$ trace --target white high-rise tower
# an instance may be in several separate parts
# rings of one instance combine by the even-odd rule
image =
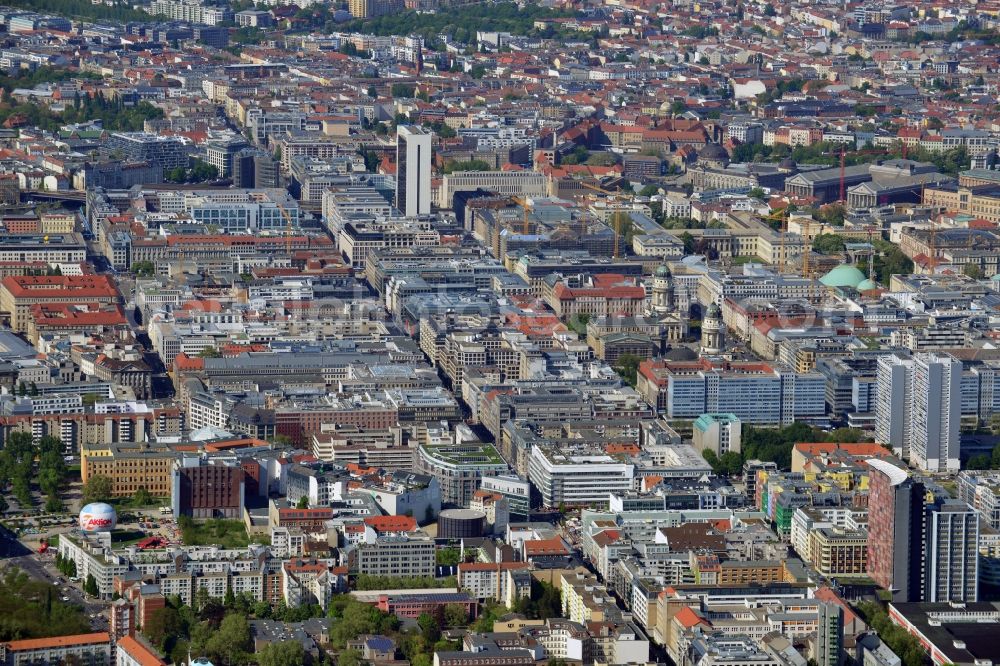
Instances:
[[[397,128],[396,158],[397,162],[396,187],[396,206],[406,217],[414,217],[431,214],[431,143],[433,134],[427,129],[417,126],[401,126]]]

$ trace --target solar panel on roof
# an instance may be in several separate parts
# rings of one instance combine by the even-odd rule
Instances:
[[[383,651],[387,651],[393,648],[392,641],[388,638],[379,636],[370,638],[366,642],[366,646],[372,650]]]

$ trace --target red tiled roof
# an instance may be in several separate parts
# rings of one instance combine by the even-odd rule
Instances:
[[[524,546],[525,553],[529,556],[552,555],[568,555],[569,553],[565,543],[558,536],[550,539],[525,541]]]
[[[497,563],[489,562],[466,562],[458,564],[458,571],[463,572],[494,571],[500,571],[522,569],[528,569],[531,565],[527,562],[520,562],[512,561],[510,562],[501,562]]]
[[[160,658],[148,648],[131,636],[124,636],[117,641],[117,649],[122,650],[142,666],[165,666],[167,662]]]
[[[388,532],[394,532],[413,531],[416,527],[416,520],[412,516],[398,515],[386,515],[382,516],[372,516],[364,518],[364,523],[377,531]]]
[[[38,298],[64,298],[69,302],[78,302],[83,299],[117,297],[118,292],[111,278],[105,275],[84,275],[82,276],[11,276],[4,278],[1,284],[15,298],[33,297]]]
[[[27,651],[79,645],[89,645],[112,642],[110,636],[107,632],[98,632],[85,634],[69,635],[11,641],[3,643],[7,651]]]
[[[794,448],[798,450],[804,455],[817,455],[823,453],[831,453],[838,450],[843,451],[853,456],[880,457],[891,455],[889,451],[877,443],[871,442],[863,443],[814,442],[816,443],[795,443]]]
[[[708,625],[709,623],[699,616],[695,612],[691,607],[683,607],[674,617],[684,628],[691,628],[699,624],[703,624]]]

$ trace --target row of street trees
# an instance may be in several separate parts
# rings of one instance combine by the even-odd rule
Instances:
[[[63,505],[58,493],[63,487],[68,472],[63,456],[63,446],[60,440],[51,436],[41,437],[36,448],[30,433],[15,432],[8,437],[3,448],[0,452],[0,512],[5,512],[9,507],[6,496],[13,496],[22,508],[29,508],[35,503],[31,491],[32,481],[36,481],[39,489],[46,497],[44,509],[48,512],[63,511]]]

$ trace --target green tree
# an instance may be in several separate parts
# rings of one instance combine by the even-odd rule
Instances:
[[[133,273],[138,277],[150,277],[154,275],[155,271],[155,265],[150,261],[140,261],[132,264],[131,268]]]
[[[846,212],[844,205],[839,203],[824,205],[817,212],[817,218],[824,223],[833,226],[843,226]]]
[[[486,602],[481,609],[479,615],[475,621],[471,626],[471,630],[480,633],[488,633],[492,632],[495,621],[508,612],[507,606],[493,602]]]
[[[449,547],[447,548],[443,548],[436,551],[436,564],[443,566],[453,566],[458,564],[461,559],[461,554],[459,549],[455,547]]]
[[[830,255],[840,253],[846,249],[846,245],[844,241],[839,235],[833,234],[820,234],[814,238],[812,247],[815,251],[825,255]]]
[[[91,597],[97,597],[99,594],[99,590],[96,578],[92,574],[88,574],[83,587],[84,592]]]
[[[441,634],[438,618],[428,613],[422,613],[416,620],[425,644],[433,644],[440,638]]]
[[[695,248],[695,241],[693,236],[687,232],[683,232],[679,237],[684,247],[684,251],[685,255],[694,254]]]
[[[913,272],[914,264],[896,245],[881,239],[874,239],[873,244],[877,253],[874,259],[875,280],[884,285],[888,285],[893,275],[908,275]],[[861,266],[863,272],[867,273],[867,266]]]
[[[733,451],[728,451],[719,458],[719,473],[729,476],[735,476],[741,473],[743,464],[743,460],[741,454]]]
[[[176,167],[169,170],[164,173],[164,178],[167,182],[180,183],[186,182],[186,170],[182,167]]]
[[[645,197],[651,197],[659,193],[660,189],[658,185],[652,184],[647,184],[639,191],[639,195]]]
[[[469,620],[468,613],[464,605],[459,604],[450,604],[445,607],[444,616],[444,625],[451,628],[463,627],[467,625]]]
[[[88,621],[81,607],[59,601],[57,588],[48,583],[33,579],[16,566],[11,565],[0,569],[0,611],[3,619],[0,623],[0,641],[76,634],[90,631]]]
[[[255,658],[258,666],[300,666],[306,661],[302,645],[299,641],[291,640],[271,643],[256,653]],[[338,664],[345,664],[343,658],[346,653],[341,653]]]
[[[988,423],[988,427],[991,433],[995,435],[1000,434],[1000,414],[993,414],[989,419]]]
[[[590,319],[590,315],[585,313],[581,314],[576,314],[571,317],[567,323],[567,327],[582,336],[586,336],[586,329]]]
[[[618,158],[613,153],[601,152],[596,152],[589,155],[585,163],[591,166],[615,166],[618,162]]]
[[[971,456],[966,466],[966,469],[973,470],[986,470],[991,468],[991,455],[983,453]]]
[[[337,666],[359,666],[364,663],[361,652],[352,649],[341,651],[337,656]],[[283,664],[279,666],[294,666],[291,664]],[[260,662],[259,666],[267,666]]]
[[[178,609],[172,605],[167,604],[164,608],[158,609],[152,613],[146,625],[142,627],[142,631],[151,642],[162,650],[167,651],[171,640],[179,636],[188,635],[188,629]]]
[[[975,280],[981,280],[985,278],[984,272],[979,265],[971,263],[966,263],[963,267],[963,274]]]
[[[394,98],[414,98],[415,86],[410,84],[396,83],[391,86],[391,96]]]
[[[296,508],[301,509],[309,509],[309,497],[306,495],[302,495],[299,499],[296,505]]]
[[[103,475],[94,475],[88,479],[83,488],[83,499],[85,502],[106,501],[112,498],[113,481],[108,477]]]
[[[146,488],[145,486],[141,486],[136,492],[133,497],[133,504],[137,506],[148,506],[154,503],[154,499],[150,492]]]
[[[465,161],[457,161],[451,160],[446,162],[443,169],[444,173],[449,174],[456,172],[467,171],[488,171],[492,169],[492,165],[483,160],[476,159]]]
[[[643,359],[633,354],[622,354],[617,360],[614,366],[615,371],[623,378],[626,383],[635,388],[637,382],[638,368]]]
[[[1000,443],[992,450],[991,456],[990,467],[993,469],[1000,469]]]
[[[191,171],[193,182],[203,182],[217,179],[219,175],[218,168],[213,165],[198,159],[194,159]]]
[[[227,666],[248,662],[248,653],[252,651],[253,644],[249,625],[246,617],[236,613],[229,613],[223,618],[218,630],[211,635],[206,644],[205,649],[208,654]]]

